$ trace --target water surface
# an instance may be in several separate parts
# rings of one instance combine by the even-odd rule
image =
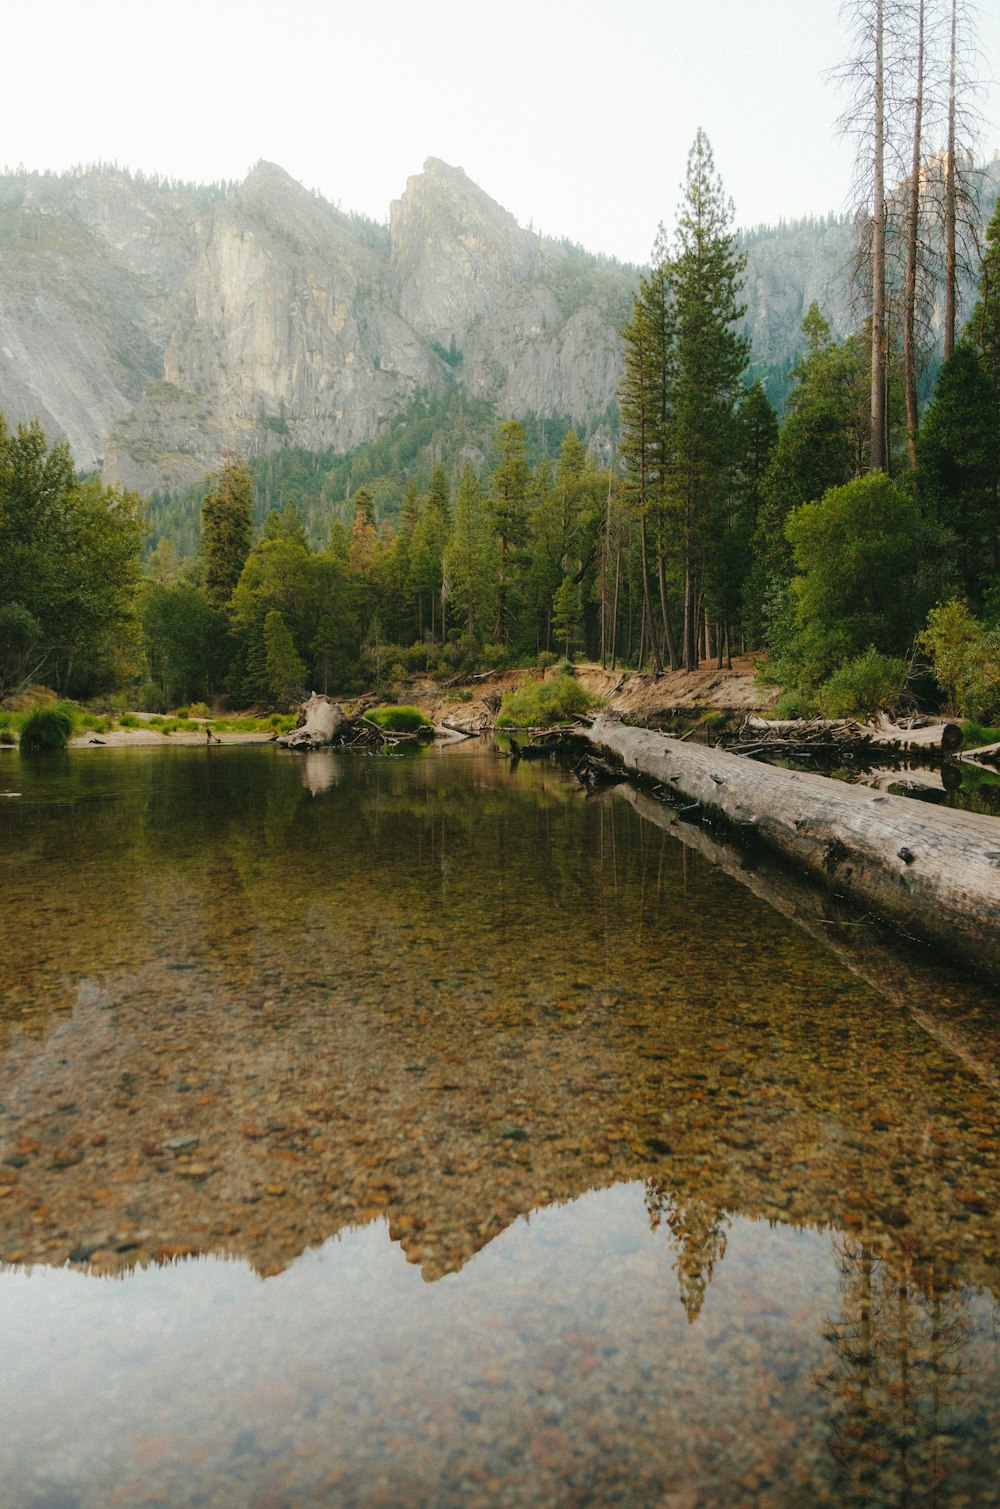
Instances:
[[[872,925],[629,794],[586,800],[554,767],[512,766],[474,744],[404,759],[282,754],[272,748],[85,750],[41,763],[0,755],[0,840],[0,1390],[0,1503],[13,1505],[395,1503],[1000,1504],[999,1012],[992,994],[887,946]]]

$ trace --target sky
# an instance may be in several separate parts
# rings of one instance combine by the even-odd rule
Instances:
[[[699,126],[707,133],[739,227],[849,208],[853,146],[835,130],[844,100],[825,75],[851,52],[839,0],[352,0],[173,0],[169,7],[115,0],[8,0],[3,25],[4,70],[0,96],[0,166],[57,170],[99,161],[194,182],[242,179],[256,160],[270,160],[332,201],[381,221],[429,155],[457,165],[523,224],[630,262],[647,261],[659,222],[673,224],[689,148]],[[979,77],[993,79],[981,96],[983,155],[1000,147],[1000,4],[984,0],[979,9]]]

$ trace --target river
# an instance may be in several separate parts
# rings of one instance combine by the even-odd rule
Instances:
[[[37,762],[0,752],[0,813],[0,1504],[11,1509],[328,1504],[949,1505],[1000,1505],[1000,1002],[992,991],[887,942],[873,925],[760,863],[620,790],[586,798],[555,766],[512,765],[475,742],[400,758],[278,752],[274,747],[81,750]]]

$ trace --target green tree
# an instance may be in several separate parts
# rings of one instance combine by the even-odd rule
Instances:
[[[495,437],[496,462],[492,476],[491,523],[498,545],[496,614],[494,636],[496,644],[507,645],[511,633],[511,619],[518,595],[520,555],[526,541],[528,494],[530,472],[525,455],[525,432],[519,421],[509,420],[500,424]]]
[[[803,503],[817,500],[832,487],[843,486],[865,468],[870,424],[865,344],[855,336],[842,343],[834,342],[829,324],[813,301],[801,324],[807,347],[794,368],[786,415],[773,447],[760,486],[751,552],[752,562],[744,590],[744,612],[753,642],[770,643],[772,622],[783,621],[792,571],[791,549],[785,534],[785,523],[791,511]]]
[[[733,208],[716,173],[708,138],[699,130],[689,156],[685,191],[678,218],[670,278],[674,306],[676,378],[673,385],[668,486],[679,516],[684,586],[683,665],[693,671],[698,663],[698,592],[710,536],[719,529],[736,448],[736,406],[749,353],[749,340],[736,327],[746,308],[740,301],[745,257],[737,251],[731,228]]]
[[[1000,570],[997,505],[1000,482],[1000,435],[992,386],[974,347],[962,340],[941,369],[933,401],[923,419],[918,438],[921,492],[931,501],[937,520],[950,534],[959,587],[976,612],[981,609],[987,591]]]
[[[764,499],[764,484],[778,434],[777,418],[760,382],[756,380],[743,394],[737,410],[735,463],[722,533],[713,541],[711,578],[714,612],[721,625],[719,652],[731,646],[731,628],[735,621],[756,626],[759,622],[759,610],[756,596],[747,604],[747,584],[752,568],[752,547]]]
[[[148,679],[161,690],[165,704],[170,707],[209,695],[217,689],[225,670],[225,657],[229,651],[228,625],[223,614],[209,603],[203,591],[190,582],[178,581],[166,583],[146,578],[138,599]]]
[[[565,658],[569,659],[580,643],[582,623],[582,603],[579,585],[570,577],[566,575],[554,595],[552,621],[553,632],[557,642],[561,645]]]
[[[648,644],[657,675],[663,668],[653,615],[649,556],[650,516],[662,515],[668,439],[664,434],[663,415],[670,410],[673,377],[672,338],[662,338],[669,322],[669,292],[666,266],[661,260],[652,278],[641,278],[631,317],[623,327],[623,375],[618,389],[621,429],[619,448],[624,464],[622,499],[631,516],[638,522],[638,547],[641,582],[642,626],[640,644]]]
[[[69,447],[62,442],[50,447],[38,423],[18,427],[12,435],[0,415],[0,601],[6,609],[4,638],[6,662],[0,665],[0,682],[7,684],[21,671],[35,671],[62,692],[83,695],[117,683],[133,669],[139,648],[135,609],[142,527],[139,499],[133,494],[76,479]]]
[[[204,557],[206,590],[213,605],[221,607],[225,605],[237,583],[253,543],[253,482],[244,462],[231,461],[211,477],[203,500],[201,520],[201,550]]]
[[[286,704],[301,698],[304,691],[305,665],[296,650],[292,636],[280,612],[272,608],[265,617],[263,628],[266,673],[269,689],[278,701]]]
[[[454,530],[447,550],[447,562],[453,603],[461,616],[470,654],[479,640],[481,628],[496,606],[491,600],[495,585],[494,555],[484,491],[470,466],[465,466],[456,492]]]
[[[778,650],[776,669],[783,684],[811,694],[844,662],[858,658],[870,647],[889,656],[906,655],[940,585],[931,566],[937,538],[924,520],[909,488],[877,471],[828,492],[817,501],[804,504],[790,514],[785,529],[792,547],[796,574],[793,579],[794,625],[788,639]]]

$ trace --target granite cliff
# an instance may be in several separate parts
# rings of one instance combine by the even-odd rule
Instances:
[[[495,404],[501,415],[558,414],[592,426],[612,402],[620,370],[620,329],[629,309],[639,270],[527,230],[457,168],[431,157],[391,208],[388,226],[343,212],[295,182],[280,167],[260,162],[239,185],[182,186],[101,167],[61,175],[18,172],[0,176],[0,409],[11,423],[38,416],[49,435],[67,437],[79,465],[144,492],[196,483],[226,452],[250,456],[287,444],[344,452],[373,437],[420,394],[436,396],[455,384]],[[746,321],[758,366],[777,370],[794,359],[802,313],[815,296],[839,335],[851,327],[846,285],[852,235],[846,220],[831,219],[756,231],[747,240]]]

